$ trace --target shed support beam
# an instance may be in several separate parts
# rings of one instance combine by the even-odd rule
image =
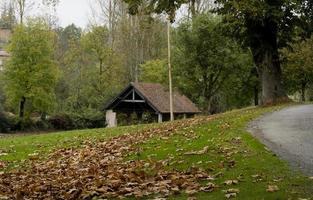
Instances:
[[[117,121],[116,114],[117,113],[113,112],[113,110],[107,110],[106,115],[106,119],[107,127],[111,128],[112,127],[116,127],[117,125]]]
[[[163,115],[160,113],[158,113],[158,123],[162,123],[163,121]]]

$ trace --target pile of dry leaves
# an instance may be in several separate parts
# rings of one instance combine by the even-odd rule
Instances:
[[[104,198],[119,198],[131,196],[140,197],[155,195],[165,196],[185,192],[188,194],[193,194],[199,191],[211,192],[215,187],[214,183],[210,183],[205,186],[199,184],[199,180],[212,180],[209,174],[199,169],[194,169],[187,172],[171,171],[166,170],[162,161],[125,161],[125,156],[137,150],[137,145],[155,136],[165,137],[169,137],[179,130],[202,123],[209,119],[201,118],[194,119],[165,124],[165,125],[158,128],[153,128],[135,133],[118,136],[106,141],[98,142],[86,141],[83,147],[78,149],[62,149],[57,151],[50,155],[46,161],[34,159],[31,163],[29,168],[16,170],[11,172],[0,174],[0,198],[15,199],[91,199],[95,197]]]

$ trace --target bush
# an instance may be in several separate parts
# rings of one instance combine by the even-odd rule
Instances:
[[[55,129],[60,130],[70,130],[75,128],[73,121],[69,115],[65,114],[58,114],[54,116],[53,116],[48,119],[49,124]]]
[[[9,132],[11,130],[11,126],[12,126],[10,121],[4,113],[0,112],[0,132],[5,133]]]
[[[52,128],[59,130],[71,130],[76,129],[95,128],[99,128],[106,127],[106,123],[104,115],[102,112],[98,112],[93,110],[87,110],[87,111],[79,113],[72,113],[60,114],[50,117],[48,121]]]

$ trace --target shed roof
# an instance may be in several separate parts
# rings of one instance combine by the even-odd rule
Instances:
[[[124,91],[131,89],[129,88],[134,88],[137,93],[144,98],[151,107],[156,111],[160,113],[168,113],[170,112],[169,91],[164,87],[160,84],[154,83],[130,83],[126,89]],[[174,113],[199,113],[200,111],[196,106],[190,99],[176,91],[174,92],[173,93],[173,109]],[[106,109],[110,109],[115,102],[121,100],[120,95],[115,99],[107,106],[106,105]],[[123,94],[124,92],[120,93]]]

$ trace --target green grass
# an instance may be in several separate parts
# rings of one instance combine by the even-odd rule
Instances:
[[[132,155],[130,159],[144,159],[164,160],[169,159],[169,169],[180,170],[188,170],[192,166],[199,167],[209,171],[211,175],[222,174],[213,182],[220,187],[214,192],[210,193],[201,193],[197,195],[197,199],[224,199],[225,194],[221,191],[231,188],[236,188],[240,190],[238,197],[240,199],[289,199],[308,198],[313,197],[313,181],[303,175],[299,172],[292,171],[285,161],[280,160],[277,156],[270,152],[258,141],[254,138],[245,130],[248,122],[264,113],[281,108],[279,107],[274,108],[260,108],[229,112],[218,116],[210,122],[199,126],[195,128],[190,128],[179,132],[171,138],[164,140],[156,138],[145,143],[140,147],[143,149],[140,155]],[[209,147],[208,153],[201,155],[185,155],[185,152],[204,149],[205,146]],[[279,191],[272,193],[266,191],[268,185],[278,185]],[[225,186],[223,183],[227,180],[239,180],[239,185]],[[186,195],[172,197],[172,199],[186,199]],[[260,175],[262,180],[258,180],[253,175]],[[235,160],[234,167],[227,166]],[[188,133],[194,137],[186,137]]]
[[[133,126],[123,127],[104,129],[99,129],[81,130],[60,132],[25,136],[11,136],[0,138],[0,161],[4,161],[8,163],[9,168],[20,167],[18,166],[22,164],[33,154],[38,154],[39,157],[44,159],[46,154],[57,149],[64,148],[76,148],[80,146],[87,140],[103,140],[115,136],[131,132],[135,132],[154,125],[139,125],[137,126]]]
[[[225,199],[223,191],[229,188],[238,188],[240,192],[237,197],[239,199],[259,200],[260,199],[293,199],[305,198],[310,199],[313,195],[313,181],[298,172],[291,170],[285,161],[280,160],[277,156],[270,152],[258,141],[254,138],[246,131],[246,127],[249,121],[256,118],[265,113],[282,108],[280,107],[273,107],[269,108],[251,108],[242,110],[238,110],[215,116],[211,121],[201,125],[180,130],[173,136],[167,139],[157,137],[145,142],[140,146],[142,150],[139,154],[132,154],[126,159],[138,159],[145,160],[149,159],[158,160],[168,160],[169,164],[167,168],[170,170],[189,170],[192,166],[202,168],[209,172],[212,176],[219,174],[213,182],[219,186],[213,193],[200,193],[196,195],[197,199]],[[156,127],[163,125],[156,124],[151,125],[146,125],[123,127],[108,129],[100,129],[76,131],[62,132],[37,135],[0,138],[0,152],[8,154],[4,156],[0,156],[0,161],[4,161],[9,162],[10,166],[14,167],[20,166],[23,161],[28,159],[30,154],[38,153],[40,158],[44,159],[46,154],[58,148],[78,148],[87,140],[101,141],[111,137],[131,132],[133,133],[152,126]],[[209,148],[208,153],[201,155],[184,155],[187,152],[203,149],[205,147]],[[278,185],[279,191],[272,193],[266,192],[267,185]],[[224,181],[235,179],[239,181],[238,185],[224,186]],[[171,199],[186,199],[188,195],[183,195],[168,197]],[[259,174],[262,180],[256,180],[253,176]],[[230,163],[236,164],[230,167]]]

